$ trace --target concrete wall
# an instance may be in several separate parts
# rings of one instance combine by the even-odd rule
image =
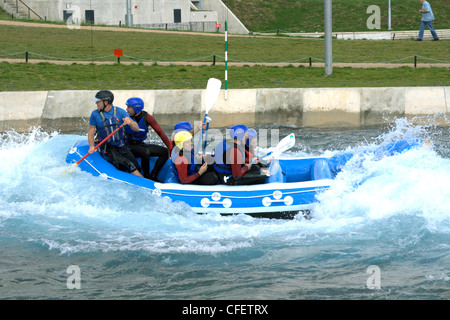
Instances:
[[[189,1],[171,0],[166,0],[162,1],[154,0],[140,1],[132,0],[132,9],[133,21],[134,25],[137,25],[149,23],[174,23],[174,9],[181,9],[181,22],[190,22],[190,6]]]
[[[202,0],[202,10],[191,10],[192,3],[188,0],[131,0],[131,10],[133,25],[137,27],[148,28],[163,28],[181,30],[216,32],[216,23],[222,24],[218,31],[224,32],[225,20],[227,20],[228,28],[228,33],[243,34],[249,34],[248,30],[242,23],[227,7],[222,0]],[[70,23],[77,25],[82,22],[86,22],[85,15],[86,10],[94,10],[94,24],[115,25],[126,25],[126,18],[127,10],[126,6],[127,0],[109,0],[106,2],[102,0],[27,0],[26,3],[40,16],[50,21],[63,21],[63,11],[68,11],[73,13]],[[8,8],[15,8],[16,0],[0,0],[0,6],[4,8],[8,12],[10,12]],[[174,9],[181,9],[181,23],[174,24]]]
[[[46,17],[47,20],[54,21],[63,21],[63,10],[76,10],[73,8],[78,7],[80,10],[79,15],[81,15],[81,19],[84,23],[85,10],[94,10],[95,20],[95,24],[118,25],[120,20],[125,25],[126,4],[126,0],[108,0],[107,5],[102,1],[78,0],[69,1],[63,0],[28,0],[24,2],[42,17]]]
[[[450,87],[398,87],[394,88],[308,88],[286,89],[238,89],[228,90],[228,98],[224,101],[224,89],[220,93],[217,101],[208,114],[214,120],[210,126],[226,126],[238,123],[253,124],[266,124],[275,123],[300,126],[365,126],[385,123],[395,117],[405,117],[409,118],[439,114],[450,116]],[[25,92],[0,92],[0,121],[40,119],[51,120],[65,118],[89,118],[90,114],[96,107],[92,99],[97,90],[85,91],[47,91]],[[114,105],[124,107],[127,99],[134,96],[140,96],[145,102],[145,110],[156,116],[159,123],[170,125],[183,120],[192,121],[201,120],[205,110],[203,88],[193,90],[113,90],[115,96]],[[444,122],[439,125],[449,125],[448,121]]]
[[[74,12],[78,10],[76,15],[80,17],[81,21],[85,22],[85,10],[93,10],[94,14],[95,24],[118,25],[120,20],[125,25],[125,16],[127,12],[127,0],[110,0],[106,1],[98,0],[26,0],[25,3],[42,17],[52,21],[63,21],[63,10]],[[191,21],[190,0],[131,0],[131,13],[133,17],[133,21],[135,25],[155,23],[174,23],[174,9],[181,9],[181,21],[185,23]],[[208,15],[208,17],[217,21],[216,17],[212,15]],[[0,5],[4,5],[4,0],[0,0]],[[15,0],[8,1],[15,5]]]

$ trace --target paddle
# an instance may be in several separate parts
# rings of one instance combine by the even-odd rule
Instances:
[[[221,85],[221,81],[217,79],[211,77],[208,81],[206,90],[205,95],[205,105],[206,109],[203,124],[205,124],[208,118],[208,113],[211,108],[215,103],[217,101],[218,95],[220,91]],[[202,124],[202,129],[197,148],[199,154],[200,152],[201,142],[203,138],[203,126]],[[205,143],[203,147],[203,154],[206,147],[206,137],[205,139]],[[209,127],[209,121],[208,121],[206,129],[206,134]]]
[[[260,157],[260,159],[267,157],[272,154],[275,156],[279,155],[283,152],[291,148],[295,145],[295,136],[292,132],[291,134],[282,139],[273,150],[265,154],[264,156]],[[231,178],[232,174],[228,176],[224,177],[224,182],[226,183],[229,178]],[[258,160],[254,160],[249,164],[254,164]]]
[[[212,119],[210,117],[206,117],[207,121],[205,133],[205,136],[203,144],[203,155],[205,152],[207,141],[207,134],[209,127],[209,123]]]
[[[113,135],[119,130],[125,126],[126,124],[124,123],[121,125],[112,132],[104,139],[94,147],[94,150],[96,150],[103,144]],[[72,169],[79,165],[83,160],[91,154],[89,152],[85,155],[79,160],[76,163],[75,162],[71,168]]]
[[[294,133],[291,133],[291,134],[282,139],[273,150],[265,154],[264,156],[260,157],[260,159],[266,158],[267,157],[271,155],[276,156],[278,156],[282,153],[291,148],[295,145],[295,137]],[[257,161],[256,160],[252,162],[250,163],[253,164]]]

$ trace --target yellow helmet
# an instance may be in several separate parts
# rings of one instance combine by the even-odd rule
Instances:
[[[184,142],[192,139],[192,135],[187,131],[179,131],[174,137],[175,145],[180,149],[184,148],[183,147]]]

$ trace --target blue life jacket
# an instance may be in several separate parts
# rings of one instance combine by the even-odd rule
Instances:
[[[144,111],[142,111],[142,117],[137,122],[135,117],[132,117],[133,120],[136,121],[139,127],[139,131],[137,132],[133,131],[128,125],[125,129],[125,130],[127,137],[128,140],[133,141],[145,141],[147,137],[148,131],[148,126],[146,120],[147,113]]]
[[[235,144],[233,140],[229,140],[225,139],[216,146],[214,156],[214,170],[219,173],[230,175],[232,174],[232,170],[229,156],[232,148],[237,148],[241,153],[244,159],[245,155],[245,152],[240,145]],[[240,164],[244,166],[244,163]]]
[[[187,176],[189,176],[198,172],[202,164],[197,164],[197,158],[196,160],[194,149],[191,149],[190,156],[190,159],[188,155],[186,157],[188,160]],[[179,149],[180,148],[176,147],[172,150],[171,158],[173,171],[177,178],[178,176],[179,178],[178,172],[176,168],[175,163],[176,158],[183,155],[183,150],[179,150]]]
[[[101,140],[103,140],[110,134],[120,126],[120,121],[116,115],[116,107],[113,106],[113,115],[111,118],[107,119],[103,113],[103,111],[98,111],[101,117],[104,125],[104,129],[98,130],[98,134]],[[123,129],[120,129],[106,141],[107,144],[112,145],[118,147],[123,147],[125,144],[125,139]]]

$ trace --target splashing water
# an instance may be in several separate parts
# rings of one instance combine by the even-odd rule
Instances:
[[[120,270],[120,275],[105,275],[104,281],[137,284],[145,273],[156,290],[131,289],[135,297],[154,298],[164,297],[181,298],[189,297],[226,299],[243,295],[253,298],[365,298],[365,271],[369,265],[377,264],[385,275],[377,298],[421,297],[424,290],[435,297],[444,298],[448,280],[450,229],[450,148],[447,128],[413,125],[400,118],[386,133],[383,129],[322,131],[298,129],[299,143],[284,156],[310,156],[350,151],[355,155],[342,169],[329,189],[318,196],[311,220],[280,220],[256,219],[243,215],[224,217],[212,214],[198,216],[187,205],[151,195],[145,190],[92,176],[78,169],[67,175],[60,174],[67,169],[65,157],[73,142],[85,136],[48,133],[34,127],[30,133],[4,132],[0,140],[0,237],[6,251],[4,256],[18,264],[26,264],[29,259],[44,260],[56,269],[68,266],[68,258],[82,265],[89,261],[99,269]],[[398,139],[411,139],[424,138],[430,144],[388,157],[381,157],[375,150]],[[54,288],[50,284],[44,286],[44,293],[31,290],[27,297],[55,296]],[[13,266],[5,271],[4,281],[17,281]],[[85,277],[85,282],[102,276],[92,270]],[[13,293],[5,294],[0,285],[0,297],[19,297]],[[128,293],[119,293],[106,296],[124,299]],[[251,288],[266,286],[271,290],[260,292]],[[135,278],[123,277],[138,272]],[[203,285],[206,276],[211,285]],[[152,275],[147,267],[150,263]]]

